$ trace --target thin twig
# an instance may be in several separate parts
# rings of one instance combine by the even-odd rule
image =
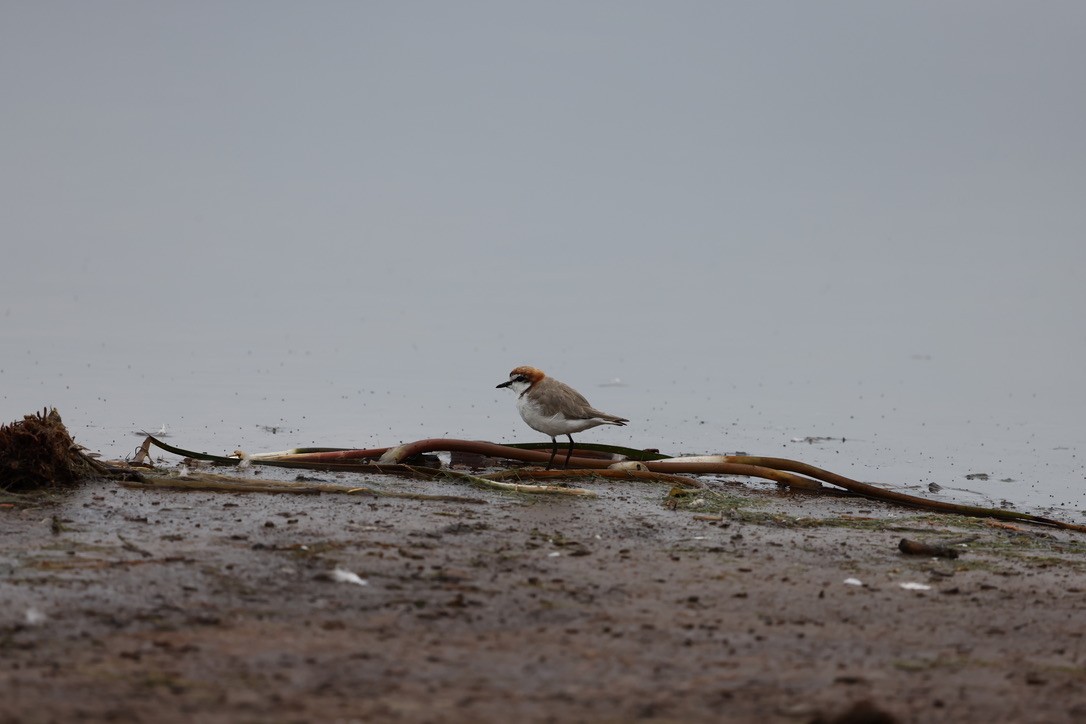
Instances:
[[[432,477],[448,477],[465,481],[483,487],[521,493],[540,494],[553,494],[589,497],[596,497],[596,493],[587,489],[542,485],[526,485],[496,481],[483,477],[446,469],[439,470],[421,469],[428,475]]]
[[[117,533],[117,537],[122,543],[123,548],[139,554],[145,558],[153,557],[152,553],[135,545],[126,539],[119,533]]]

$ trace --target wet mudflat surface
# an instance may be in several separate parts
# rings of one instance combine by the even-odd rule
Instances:
[[[114,483],[88,484],[70,495],[0,507],[0,721],[543,721],[806,721],[837,715],[864,699],[901,721],[1081,721],[1086,711],[1086,537],[1066,532],[912,513],[857,499],[798,497],[717,480],[709,491],[671,500],[659,485],[588,483],[599,498],[512,495],[437,482],[375,478],[358,484],[475,497],[480,503],[459,503],[332,495],[233,494],[130,489]],[[970,540],[956,560],[904,557],[896,547],[902,537],[931,542]],[[336,568],[357,574],[364,583],[337,580]]]

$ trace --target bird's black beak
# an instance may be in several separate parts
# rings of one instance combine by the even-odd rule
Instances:
[[[508,381],[496,385],[496,389],[499,388],[503,388],[508,387],[512,384],[512,380],[508,380]]]

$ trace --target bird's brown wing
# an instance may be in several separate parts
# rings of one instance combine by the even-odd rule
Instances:
[[[539,396],[541,404],[561,409],[569,416],[597,417],[619,425],[625,424],[629,420],[603,412],[593,407],[584,396],[571,387],[553,378],[549,381],[553,384],[541,387]]]
[[[552,378],[547,380],[548,384],[540,384],[532,391],[537,395],[539,405],[546,408],[562,410],[566,415],[571,417],[579,415],[587,408],[592,407],[585,397],[574,389],[559,381]]]

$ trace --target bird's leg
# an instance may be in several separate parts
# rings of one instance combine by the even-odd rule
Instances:
[[[567,438],[569,439],[569,445],[566,459],[564,467],[567,469],[573,452],[574,444],[571,435],[567,434]]]
[[[550,458],[546,467],[547,470],[550,470],[553,464],[554,460],[557,450],[557,443],[556,438],[552,435],[552,452]]]

